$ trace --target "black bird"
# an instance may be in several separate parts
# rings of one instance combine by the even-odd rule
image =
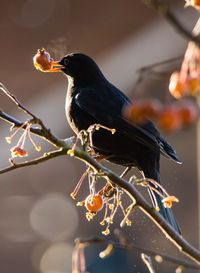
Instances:
[[[105,129],[101,129],[93,133],[92,138],[93,147],[96,152],[101,155],[111,162],[128,167],[136,167],[143,172],[146,178],[150,178],[160,182],[159,162],[161,154],[173,160],[178,163],[181,163],[175,151],[162,136],[150,120],[141,126],[129,122],[121,113],[126,105],[130,104],[130,100],[117,88],[107,80],[93,59],[86,55],[80,53],[68,54],[58,62],[54,62],[55,66],[49,71],[54,72],[62,71],[68,77],[68,86],[66,100],[66,114],[69,124],[74,132],[78,134],[80,130],[87,129],[94,124],[100,124],[109,128],[116,128],[116,133],[111,135],[111,132]],[[160,208],[160,213],[175,230],[180,233],[180,230],[173,215],[172,210],[164,207],[159,195],[155,194],[158,205]]]

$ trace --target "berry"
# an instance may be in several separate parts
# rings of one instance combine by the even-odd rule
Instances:
[[[135,123],[141,124],[146,122],[149,119],[157,119],[158,116],[161,108],[161,104],[158,100],[154,99],[148,99],[144,100],[138,101],[135,102],[131,105],[127,107],[124,111],[124,116],[131,121]]]
[[[161,129],[162,130],[167,133],[169,133],[180,128],[181,126],[181,119],[178,111],[175,106],[167,106],[160,114],[158,120],[158,124]]]
[[[49,53],[43,48],[44,49],[38,49],[38,50],[37,54],[33,57],[33,61],[35,68],[39,70],[45,72],[43,71],[47,71],[52,68],[52,63],[53,59],[51,58]]]
[[[179,107],[179,113],[181,120],[182,126],[186,127],[197,121],[199,115],[199,111],[196,105],[191,101],[185,101],[181,103]]]
[[[92,213],[95,213],[99,211],[103,208],[104,202],[102,195],[98,194],[94,194],[96,195],[89,195],[85,200],[85,206],[88,211]]]
[[[179,99],[186,95],[187,95],[188,87],[188,83],[186,81],[184,82],[180,80],[180,74],[177,70],[176,72],[172,73],[169,84],[169,90],[172,96],[176,98],[177,99]]]

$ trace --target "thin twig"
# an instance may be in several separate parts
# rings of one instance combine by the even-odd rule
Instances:
[[[174,63],[172,62],[180,61],[182,60],[184,56],[182,56],[184,55],[173,58],[158,62],[154,63],[151,64],[140,68],[137,71],[137,73],[145,73],[145,72],[154,70],[154,69],[164,65]]]
[[[16,169],[29,166],[38,164],[48,160],[62,155],[66,155],[66,150],[64,149],[60,149],[60,150],[44,153],[43,156],[35,158],[35,159],[27,161],[20,163],[15,163],[12,159],[11,164],[11,166],[9,166],[0,170],[0,174],[2,174]]]
[[[1,82],[0,84],[0,90],[3,91],[6,95],[7,96],[16,104],[18,108],[22,110],[23,112],[29,115],[34,119],[36,119],[38,118],[25,107],[21,104],[21,102],[6,88]]]
[[[31,133],[32,133],[38,136],[46,141],[50,143],[54,146],[59,148],[63,148],[65,146],[66,142],[66,140],[63,140],[58,138],[54,135],[51,133],[50,129],[47,128],[39,118],[37,118],[39,125],[43,125],[40,127],[42,127],[41,129],[39,128],[31,127],[30,129]],[[24,129],[23,126],[24,123],[20,121],[14,117],[8,114],[1,110],[0,111],[0,119],[1,119],[7,122],[12,125],[13,129],[15,127],[17,128],[22,127],[24,130],[26,126],[24,124]]]

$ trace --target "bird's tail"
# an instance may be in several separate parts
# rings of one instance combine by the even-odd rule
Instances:
[[[176,220],[172,210],[173,209],[164,207],[164,205],[162,201],[163,198],[157,193],[155,191],[151,190],[148,189],[149,194],[151,198],[152,202],[155,207],[158,206],[160,210],[159,211],[159,212],[163,217],[174,229],[174,230],[180,234],[181,234],[181,231],[179,226]],[[155,174],[154,172],[153,178],[152,175],[148,177],[145,173],[146,178],[151,178],[158,182],[160,181],[160,178],[159,173],[157,170]],[[156,188],[157,192],[158,191],[163,195],[162,189],[160,188],[161,189]],[[156,198],[156,203],[155,201]]]

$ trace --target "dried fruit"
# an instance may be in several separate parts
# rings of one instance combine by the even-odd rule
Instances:
[[[24,157],[28,156],[28,152],[25,150],[17,146],[16,146],[14,147],[13,147],[10,149],[12,157],[14,158],[15,157]]]
[[[98,194],[96,194],[94,195],[90,194],[85,200],[85,206],[88,211],[92,213],[95,213],[99,211],[103,208],[104,203],[102,195]]]
[[[48,52],[43,48],[44,49],[38,49],[37,54],[34,56],[33,61],[35,68],[43,72],[50,70],[52,68],[52,64],[53,60]]]

